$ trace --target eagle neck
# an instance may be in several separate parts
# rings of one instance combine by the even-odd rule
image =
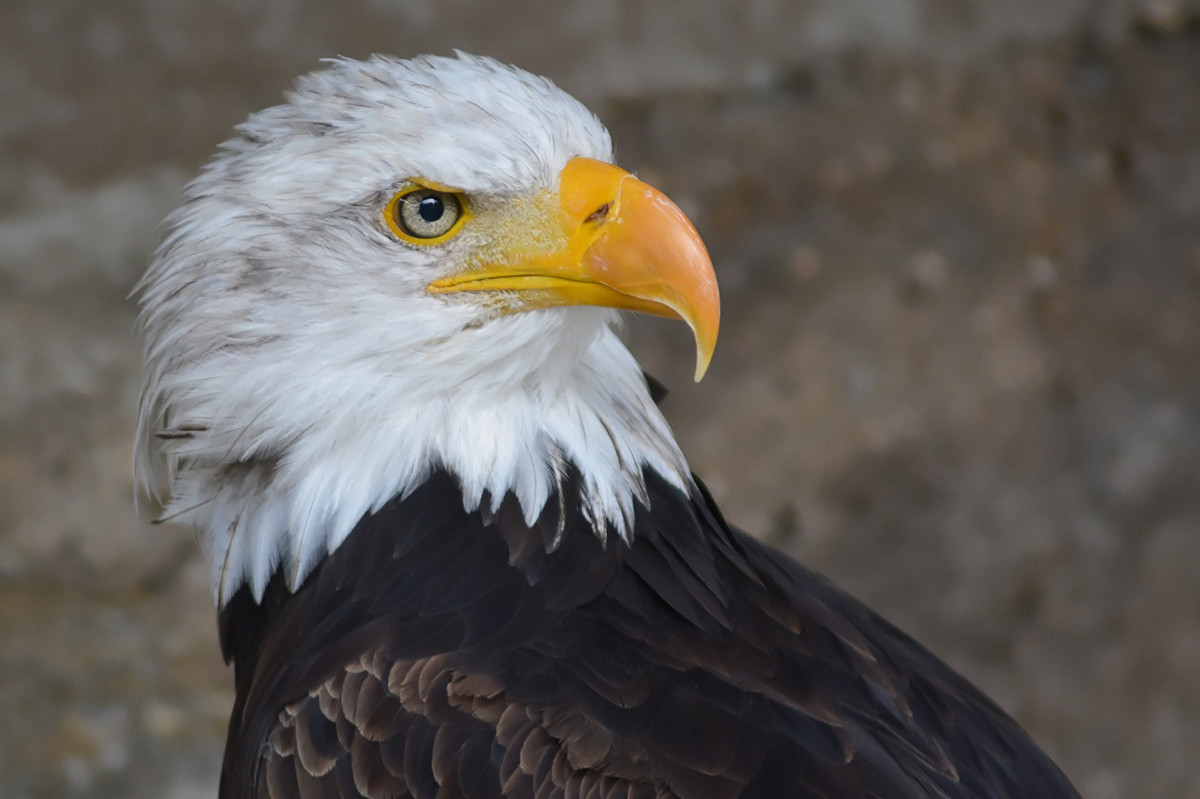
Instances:
[[[198,462],[176,474],[175,497],[166,514],[199,528],[212,568],[214,592],[221,606],[244,584],[258,600],[275,572],[281,572],[290,588],[296,591],[323,558],[336,551],[362,518],[419,489],[434,473],[444,473],[457,482],[462,510],[496,513],[508,497],[532,526],[549,503],[561,498],[568,477],[577,487],[579,514],[601,543],[609,536],[632,540],[637,506],[649,504],[644,474],[650,472],[687,493],[691,474],[666,422],[651,397],[643,373],[615,333],[606,325],[572,366],[569,380],[560,373],[537,375],[508,389],[418,399],[389,392],[392,384],[364,373],[362,398],[350,407],[329,407],[319,426],[310,427],[275,456],[200,468]]]

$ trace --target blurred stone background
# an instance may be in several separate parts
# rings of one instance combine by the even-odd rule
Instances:
[[[716,259],[725,305],[721,343],[707,380],[693,387],[687,333],[670,325],[631,319],[628,334],[642,361],[674,389],[665,407],[689,456],[735,523],[786,548],[875,606],[980,684],[1023,723],[1090,797],[1200,797],[1200,40],[1200,7],[1173,0],[586,0],[582,2],[121,0],[0,0],[0,715],[0,795],[7,797],[213,797],[232,680],[219,658],[206,572],[190,532],[139,522],[132,507],[131,448],[139,362],[130,292],[185,181],[248,112],[276,102],[293,77],[333,54],[480,51],[548,75],[596,108],[614,132],[621,162],[659,185],[692,215]]]

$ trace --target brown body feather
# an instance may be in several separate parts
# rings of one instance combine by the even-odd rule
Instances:
[[[531,528],[509,497],[496,514],[464,512],[454,478],[439,472],[418,490],[368,516],[293,596],[277,575],[260,605],[243,588],[221,616],[223,646],[236,667],[237,694],[222,778],[221,797],[537,797],[728,799],[742,797],[1074,797],[1070,783],[1003,712],[923,648],[820,578],[726,525],[698,483],[688,496],[649,473],[650,508],[639,507],[632,545],[611,534],[602,544],[582,516],[572,479]]]

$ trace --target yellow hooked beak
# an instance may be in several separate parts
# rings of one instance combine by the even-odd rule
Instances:
[[[569,161],[560,174],[559,198],[565,243],[550,250],[522,252],[499,263],[484,263],[429,284],[432,293],[479,291],[514,293],[517,301],[509,312],[568,305],[592,305],[637,311],[686,321],[692,329],[697,347],[696,381],[702,378],[712,357],[718,331],[720,311],[718,290],[712,264],[700,236],[682,211],[662,193],[615,166],[580,156]]]

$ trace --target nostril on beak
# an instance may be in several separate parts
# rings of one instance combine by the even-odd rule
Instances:
[[[601,222],[606,218],[610,210],[610,203],[605,203],[586,218],[585,223],[594,224]]]

